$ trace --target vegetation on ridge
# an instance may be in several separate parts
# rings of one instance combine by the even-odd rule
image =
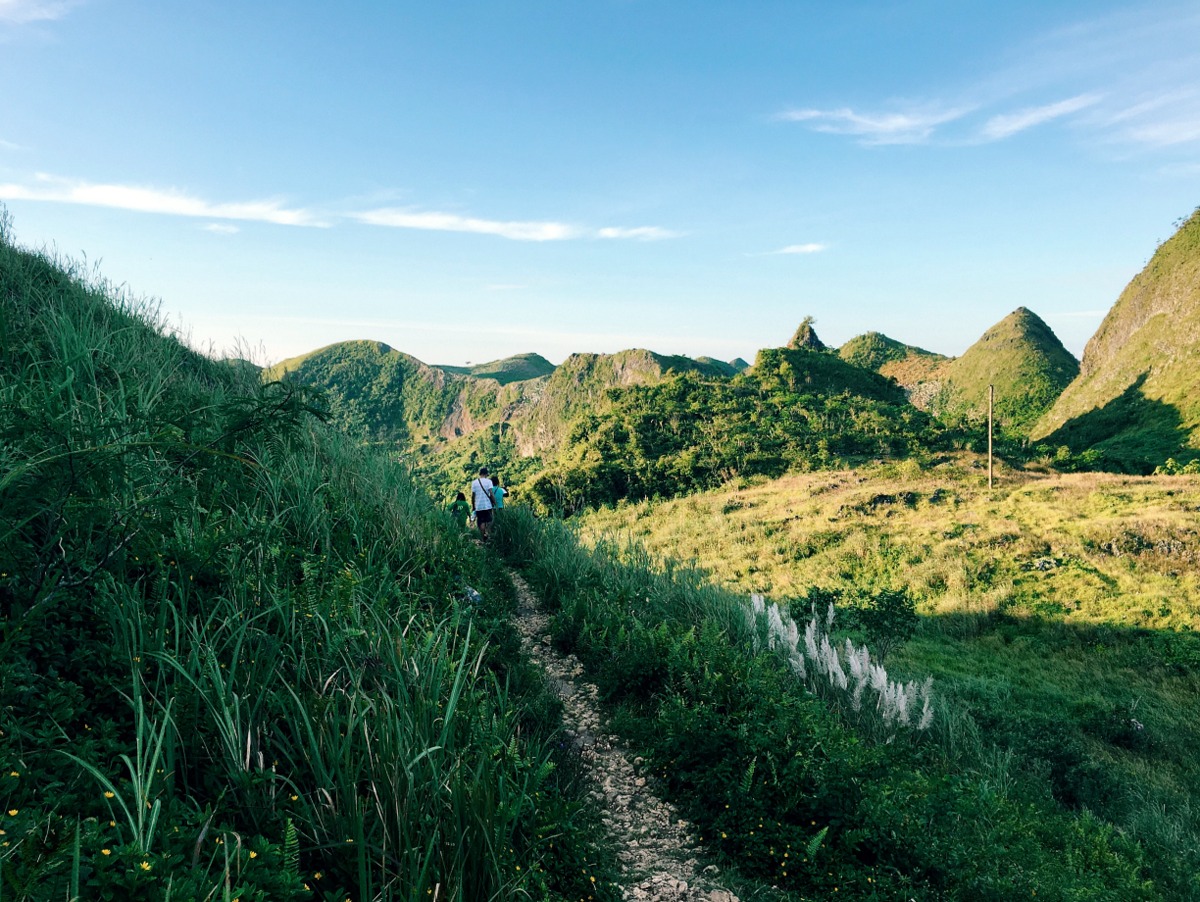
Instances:
[[[171,337],[153,311],[87,274],[13,247],[0,221],[0,659],[0,896],[17,899],[408,900],[615,897],[610,885],[614,864],[557,737],[557,703],[518,655],[510,586],[400,468],[319,422],[326,414],[308,390],[207,360]]]
[[[1172,457],[1183,463],[1200,457],[1200,215],[1199,207],[1155,253],[1144,269],[1130,282],[1085,348],[1080,373],[1032,431],[1035,439],[1053,445],[1068,445],[1076,454],[1091,450],[1099,467],[1146,474]]]

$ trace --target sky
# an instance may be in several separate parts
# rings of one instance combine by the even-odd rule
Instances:
[[[947,355],[960,355],[989,327],[1022,305],[1040,315],[1077,357],[1125,285],[1200,202],[1200,3],[1045,0],[759,0],[505,0],[501,2],[131,2],[127,0],[0,0],[0,196],[16,243],[81,262],[128,295],[156,303],[167,325],[202,350],[270,363],[346,339],[377,339],[432,364],[463,365],[534,351],[557,363],[571,353],[637,348],[730,360],[783,344],[806,315],[829,346],[871,330]]]

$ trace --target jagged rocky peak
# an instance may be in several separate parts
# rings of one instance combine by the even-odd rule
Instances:
[[[826,347],[816,334],[814,327],[815,319],[811,316],[806,316],[799,326],[787,345],[787,349],[798,350],[824,351]]]

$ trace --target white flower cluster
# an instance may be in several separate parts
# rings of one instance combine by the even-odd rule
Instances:
[[[823,619],[813,608],[801,642],[799,627],[789,614],[774,603],[767,605],[763,596],[754,594],[745,615],[754,639],[754,652],[760,652],[764,634],[767,648],[783,656],[797,677],[816,692],[818,680],[825,687],[847,697],[852,711],[861,712],[866,694],[874,697],[874,708],[886,728],[914,727],[921,732],[929,727],[933,719],[932,677],[919,684],[892,682],[883,666],[872,663],[869,650],[865,645],[857,646],[848,638],[841,644],[831,642],[829,636],[836,613],[831,603]]]

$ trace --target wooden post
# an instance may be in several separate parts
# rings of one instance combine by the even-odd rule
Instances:
[[[994,393],[994,385],[989,383],[988,392],[988,484],[989,490],[993,490],[993,415]]]

